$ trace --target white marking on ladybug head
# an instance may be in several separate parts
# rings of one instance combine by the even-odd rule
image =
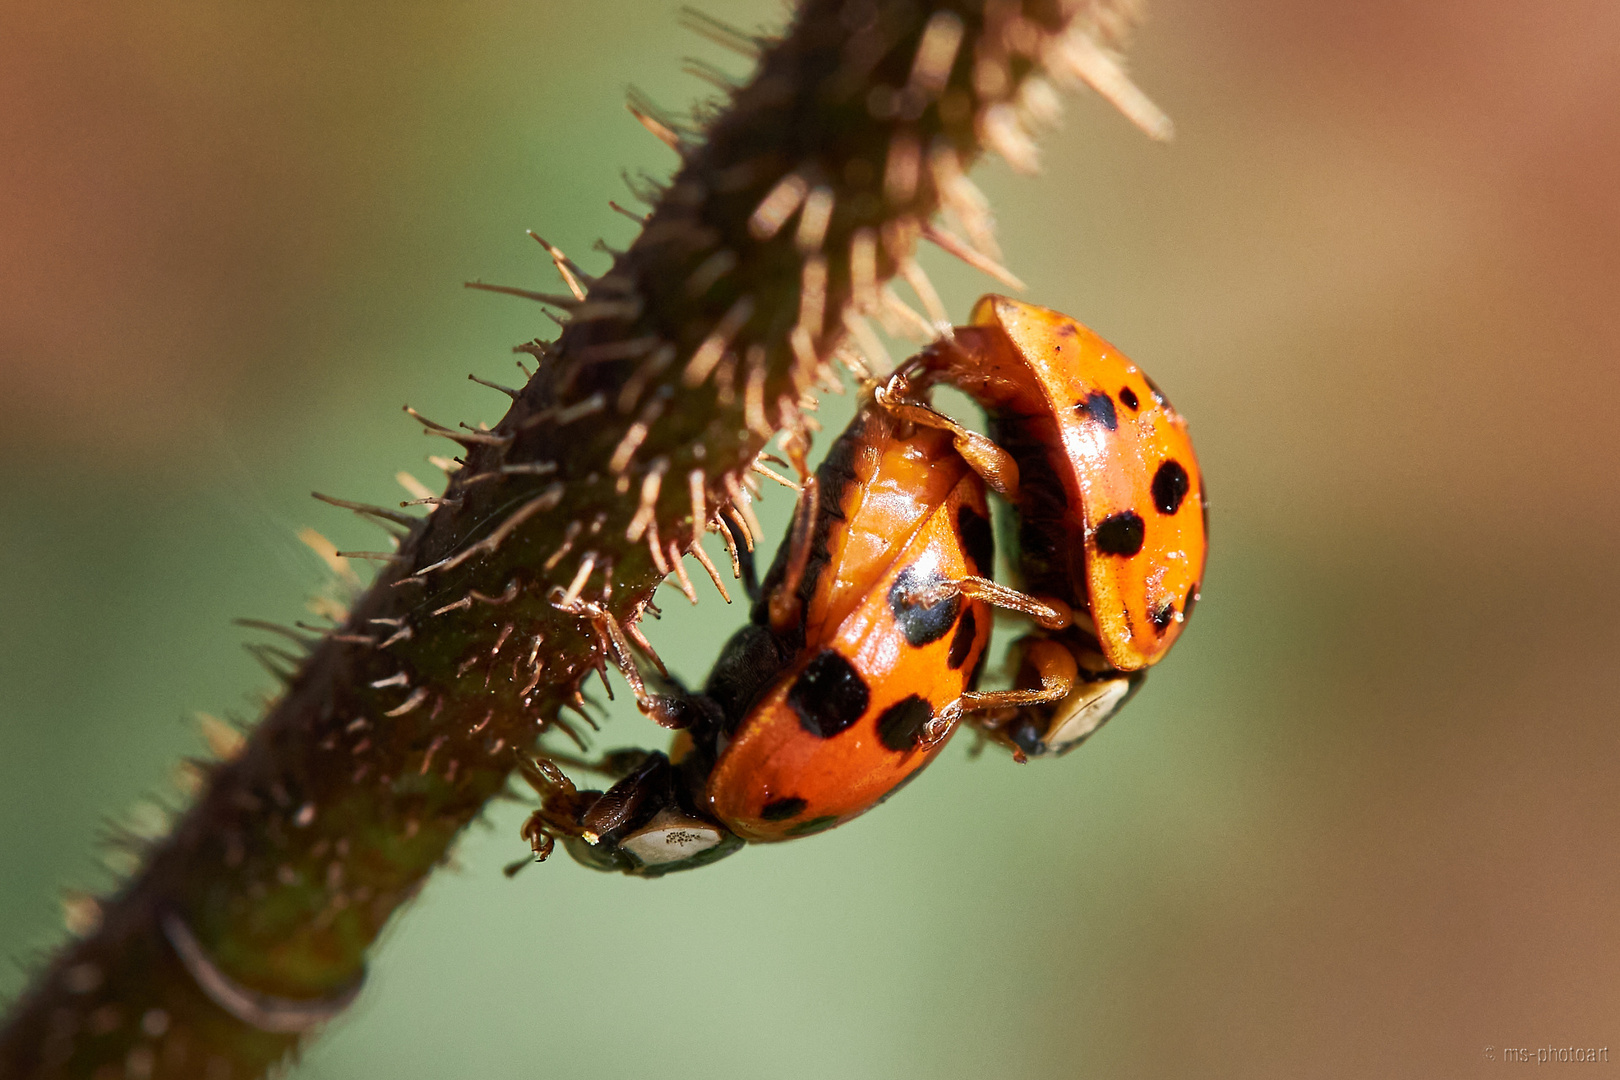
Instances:
[[[1131,690],[1130,679],[1119,678],[1091,684],[1082,683],[1054,709],[1051,727],[1045,739],[1051,753],[1060,754],[1090,735],[1116,712]]]
[[[718,845],[723,835],[715,825],[672,810],[664,810],[645,826],[619,842],[618,847],[646,866],[665,865],[689,859]]]

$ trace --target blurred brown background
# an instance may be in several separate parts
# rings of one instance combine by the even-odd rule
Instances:
[[[1075,99],[1035,181],[981,168],[1029,299],[1082,317],[1148,369],[1191,419],[1215,502],[1210,576],[1191,632],[1123,717],[1072,758],[1022,767],[959,743],[906,795],[850,827],[653,884],[594,875],[564,859],[505,882],[521,807],[499,807],[388,937],[362,1003],[310,1053],[298,1076],[432,1078],[550,1075],[754,1077],[1464,1077],[1515,1071],[1503,1047],[1620,1046],[1615,622],[1620,302],[1620,7],[1594,0],[1361,3],[1157,0],[1132,57],[1136,77],[1179,123],[1174,145],[1152,146],[1093,98]],[[501,400],[463,377],[516,378],[507,349],[548,325],[525,304],[461,290],[465,278],[541,285],[550,273],[525,226],[599,268],[592,241],[628,242],[620,168],[667,174],[674,160],[622,111],[628,82],[675,107],[704,89],[678,70],[683,53],[744,67],[676,26],[673,3],[156,3],[0,6],[0,859],[0,952],[26,960],[61,935],[55,889],[105,884],[93,839],[199,746],[190,711],[253,713],[267,680],[240,651],[233,616],[295,619],[320,570],[294,534],[311,523],[344,546],[375,547],[376,535],[307,499],[309,489],[386,502],[400,467],[432,479],[405,401],[440,419],[496,420]],[[679,670],[698,676],[738,612],[710,597],[649,630]],[[958,313],[990,284],[936,258],[935,275]],[[780,23],[775,5],[728,0],[703,7],[744,25]],[[609,744],[657,738],[620,714]],[[24,984],[17,965],[0,974],[0,996]]]

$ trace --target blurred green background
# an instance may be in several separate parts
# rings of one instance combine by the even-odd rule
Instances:
[[[905,796],[844,829],[654,883],[593,874],[563,858],[505,881],[523,807],[500,805],[389,931],[360,1004],[307,1053],[298,1077],[1434,1077],[1496,1074],[1504,1046],[1620,1045],[1616,565],[1620,278],[1620,7],[1598,0],[1331,3],[1159,0],[1132,56],[1138,80],[1178,121],[1177,142],[1153,146],[1092,96],[1073,100],[1036,180],[981,168],[1028,299],[1080,316],[1145,366],[1191,420],[1214,501],[1212,563],[1191,632],[1122,718],[1071,758],[1021,767],[960,740]],[[680,107],[705,89],[679,69],[684,54],[744,72],[742,61],[679,29],[671,2],[153,3],[0,6],[0,757],[0,952],[25,962],[61,938],[58,887],[104,885],[95,838],[199,747],[192,710],[253,715],[268,680],[241,650],[238,615],[293,621],[322,571],[294,534],[312,524],[345,547],[376,547],[377,535],[307,493],[398,500],[397,469],[434,477],[406,401],[438,419],[494,422],[504,400],[464,377],[517,378],[508,349],[550,325],[528,304],[460,289],[466,278],[551,287],[528,226],[596,269],[595,238],[627,244],[621,167],[666,176],[675,160],[623,111],[627,83]],[[740,613],[701,584],[697,610],[668,590],[650,636],[679,671],[697,678]],[[928,264],[956,313],[992,284],[936,258]],[[704,10],[745,25],[781,23],[776,4],[705,0]],[[658,739],[646,721],[618,712],[607,745]],[[766,503],[774,537],[790,504],[783,494]],[[16,964],[0,971],[0,998],[24,985]],[[835,431],[848,408],[832,398],[823,419]]]

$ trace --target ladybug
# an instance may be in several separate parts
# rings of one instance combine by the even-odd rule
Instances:
[[[940,751],[961,717],[963,695],[975,684],[1001,590],[991,580],[995,547],[984,482],[954,448],[949,432],[913,423],[872,401],[837,441],[806,491],[800,525],[777,556],[751,620],[729,643],[704,689],[726,718],[714,733],[712,748],[693,738],[715,761],[704,791],[713,816],[749,841],[783,840],[832,828],[875,806],[916,775]]]
[[[1069,622],[1068,609],[1035,601],[989,580],[995,551],[983,476],[957,450],[971,448],[991,482],[1005,486],[1015,466],[987,441],[935,414],[918,424],[904,401],[891,408],[871,392],[814,476],[806,475],[794,522],[751,608],[750,622],[727,642],[701,693],[680,692],[662,701],[679,700],[688,719],[669,753],[642,754],[607,793],[579,792],[555,766],[533,763],[523,773],[542,795],[542,807],[525,823],[524,834],[542,859],[559,836],[573,856],[594,868],[651,876],[707,864],[748,842],[782,841],[821,832],[858,816],[897,792],[937,755],[956,728],[968,703],[980,709],[1022,692],[973,693],[989,638],[994,606],[1024,612],[1055,628]]]
[[[1019,585],[1044,601],[1068,604],[1076,613],[1071,626],[1037,632],[1014,643],[1019,672],[1015,685],[1030,690],[1027,702],[1009,709],[1005,702],[975,719],[976,727],[1021,757],[1062,753],[1073,748],[1122,707],[1138,689],[1147,669],[1167,655],[1197,602],[1207,553],[1207,500],[1186,423],[1153,381],[1109,343],[1071,318],[1051,310],[992,295],[976,303],[970,323],[908,361],[885,391],[892,402],[905,398],[912,377],[920,388],[946,381],[975,399],[988,414],[991,440],[1015,466],[1018,483],[1010,501],[1016,514]],[[926,418],[927,406],[912,401],[908,415],[948,430],[954,421]],[[1006,463],[1000,458],[975,464],[986,476],[1007,474]],[[958,447],[969,462],[978,462],[974,447]]]

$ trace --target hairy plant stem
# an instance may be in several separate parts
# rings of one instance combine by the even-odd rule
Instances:
[[[865,317],[897,316],[886,282],[903,272],[936,325],[943,315],[911,260],[913,246],[942,207],[967,236],[943,242],[984,265],[994,258],[988,212],[963,171],[988,143],[1019,166],[1030,163],[1030,116],[1046,107],[1049,90],[1033,76],[1078,75],[1104,88],[1129,13],[1115,0],[954,0],[806,0],[786,35],[770,42],[713,32],[759,57],[757,73],[692,137],[649,115],[644,122],[679,148],[683,161],[632,248],[583,291],[545,298],[568,317],[558,341],[527,345],[541,366],[494,430],[436,429],[465,448],[442,502],[422,521],[376,510],[400,526],[398,548],[343,622],[310,646],[240,753],[209,767],[203,792],[118,894],[100,903],[99,926],[61,950],[14,1006],[0,1039],[0,1077],[247,1077],[259,1075],[350,1000],[363,975],[366,949],[506,781],[514,761],[576,696],[583,676],[609,665],[609,620],[633,629],[653,591],[723,513],[747,519],[748,470],[772,434],[804,431],[803,406],[848,332],[867,344]]]

